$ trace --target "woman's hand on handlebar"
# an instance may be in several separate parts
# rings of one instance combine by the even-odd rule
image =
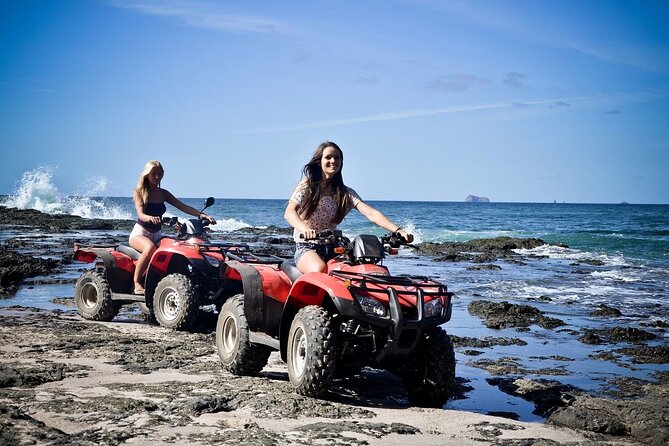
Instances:
[[[403,229],[400,229],[400,230],[396,232],[404,239],[406,243],[412,243],[414,239],[414,236],[410,233]]]
[[[305,240],[314,239],[318,238],[318,233],[316,230],[310,229],[308,229],[302,232],[302,236]]]
[[[216,220],[212,217],[206,214],[203,214],[201,217],[202,220],[206,220],[209,221],[210,224],[214,225],[216,224]]]

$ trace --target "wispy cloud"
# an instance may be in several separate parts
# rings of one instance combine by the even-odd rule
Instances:
[[[475,75],[459,73],[451,74],[432,80],[428,85],[428,89],[439,92],[444,93],[459,92],[464,91],[475,85],[480,85],[489,84],[490,80]]]
[[[546,106],[546,109],[553,108],[569,108],[575,103],[580,103],[582,107],[595,108],[609,107],[613,104],[619,105],[651,101],[668,97],[669,91],[654,90],[650,91],[627,93],[615,93],[573,97],[517,101],[488,103],[484,104],[431,109],[420,109],[381,113],[365,116],[334,119],[301,124],[250,129],[242,133],[270,133],[334,127],[374,122],[394,121],[445,114],[465,113],[481,111],[512,109],[518,110],[541,106]]]
[[[588,29],[584,32],[577,28],[564,29],[565,24],[574,22],[566,17],[535,17],[526,16],[516,10],[512,14],[510,9],[501,2],[473,2],[430,0],[403,0],[410,3],[444,12],[451,16],[474,25],[490,29],[521,40],[559,49],[577,52],[608,62],[625,65],[653,72],[664,73],[669,72],[669,49],[666,45],[632,42],[628,39],[608,39],[604,42],[598,42],[588,34]],[[610,33],[621,32],[616,28],[608,28]],[[538,27],[532,23],[541,23]]]
[[[284,126],[251,129],[246,133],[269,133],[332,127],[355,124],[374,122],[392,121],[444,114],[459,113],[503,109],[518,108],[518,102],[500,102],[495,103],[456,107],[432,109],[420,109],[381,113],[373,115],[347,118],[335,119],[303,124]],[[557,99],[551,99],[547,100],[524,101],[521,106],[526,107],[534,105],[543,105],[555,103]],[[582,98],[570,98],[569,100],[574,101]]]
[[[506,85],[517,88],[521,88],[525,86],[525,80],[527,76],[524,74],[516,72],[510,72],[506,74],[502,82]]]
[[[377,84],[379,83],[379,79],[378,77],[374,75],[368,76],[363,76],[361,75],[352,80],[354,83],[359,84]]]
[[[289,33],[293,31],[287,24],[269,19],[240,14],[232,14],[224,11],[222,5],[218,3],[208,3],[196,1],[178,0],[153,1],[148,0],[109,0],[110,4],[115,7],[131,10],[142,14],[173,19],[183,26],[216,31],[263,33]]]

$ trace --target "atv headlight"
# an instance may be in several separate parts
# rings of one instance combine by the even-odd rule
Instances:
[[[386,307],[382,303],[377,300],[370,297],[365,296],[361,296],[357,298],[360,305],[364,313],[377,317],[387,317],[388,311]]]
[[[436,298],[429,302],[424,305],[424,317],[428,318],[441,316],[442,311],[443,307],[442,303],[442,299]]]
[[[219,259],[215,258],[215,257],[204,254],[203,253],[203,257],[212,267],[217,268],[220,266],[220,262]]]

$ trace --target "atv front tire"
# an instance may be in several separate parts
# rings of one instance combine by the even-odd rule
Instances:
[[[311,397],[317,397],[322,395],[327,391],[335,372],[336,361],[335,334],[332,324],[332,316],[323,308],[316,306],[307,306],[298,311],[291,325],[288,339],[287,364],[290,382],[297,393]]]
[[[75,287],[75,301],[79,314],[86,319],[98,321],[111,321],[119,312],[121,305],[111,299],[111,289],[104,272],[99,270],[90,270],[82,275],[77,281]]]
[[[218,354],[225,369],[236,375],[255,375],[265,367],[272,350],[268,346],[250,343],[250,333],[247,320],[244,311],[244,300],[243,295],[239,294],[228,299],[222,307],[219,313],[216,330],[216,345]]]
[[[188,330],[193,327],[197,319],[199,308],[199,302],[191,281],[187,276],[179,273],[174,273],[166,276],[158,283],[153,296],[154,302],[153,309],[156,320],[161,326],[175,330]]]
[[[403,378],[409,401],[411,405],[423,407],[442,407],[452,395],[455,384],[455,358],[453,345],[445,331],[438,326],[427,331],[421,344],[403,374]]]

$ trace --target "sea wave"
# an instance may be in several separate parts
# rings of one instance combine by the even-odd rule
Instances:
[[[132,219],[131,214],[119,206],[109,203],[105,198],[98,196],[106,190],[108,182],[106,178],[91,178],[85,181],[80,187],[82,191],[73,196],[62,195],[53,181],[53,174],[56,168],[49,166],[41,166],[33,170],[25,172],[15,189],[1,205],[8,207],[15,207],[21,209],[34,209],[45,213],[77,215],[86,218],[113,219]]]
[[[602,262],[607,265],[614,266],[628,266],[629,264],[623,255],[619,254],[598,253],[585,251],[553,245],[546,244],[532,249],[515,249],[514,252],[523,255],[530,255],[543,256],[554,259],[570,260],[578,262],[583,261],[597,260]]]

